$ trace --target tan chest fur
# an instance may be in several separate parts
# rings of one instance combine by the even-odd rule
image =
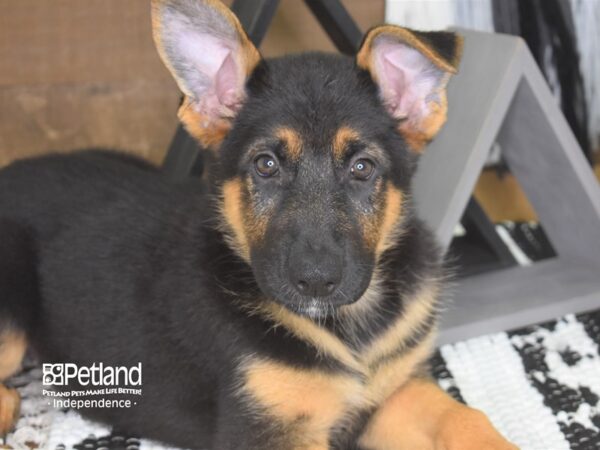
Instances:
[[[403,350],[406,342],[420,328],[435,306],[435,296],[437,289],[432,285],[426,285],[409,303],[401,317],[380,336],[359,352],[353,351],[336,337],[308,319],[289,313],[275,306],[270,312],[275,320],[299,338],[309,342],[323,355],[334,359],[351,369],[357,374],[328,373],[321,370],[295,368],[277,361],[249,356],[240,367],[243,379],[242,392],[252,398],[260,406],[259,410],[288,426],[303,441],[294,448],[315,450],[326,449],[329,432],[335,426],[352,417],[353,412],[379,405],[408,380],[421,363],[429,357],[434,341],[434,332],[430,333],[417,345]]]

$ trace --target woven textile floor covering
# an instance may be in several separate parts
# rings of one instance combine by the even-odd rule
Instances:
[[[577,316],[569,315],[558,320],[514,331],[488,335],[441,347],[433,359],[433,373],[441,386],[459,400],[484,411],[499,430],[510,440],[524,450],[600,449],[600,311]],[[54,410],[42,396],[41,369],[33,365],[11,380],[11,385],[18,388],[23,398],[21,414],[16,430],[7,437],[6,443],[8,448],[28,450],[35,449],[64,450],[167,450],[164,446],[121,433],[104,426],[87,421],[74,411]]]

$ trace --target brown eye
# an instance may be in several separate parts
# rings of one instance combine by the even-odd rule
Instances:
[[[261,155],[256,158],[254,162],[256,170],[259,175],[263,177],[270,177],[278,173],[279,168],[278,164],[275,158],[269,155]]]
[[[351,168],[351,172],[354,178],[358,180],[366,180],[370,177],[374,170],[374,163],[367,159],[360,159],[356,160]]]

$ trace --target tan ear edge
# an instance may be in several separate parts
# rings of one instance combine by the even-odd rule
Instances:
[[[356,58],[357,65],[366,70],[370,70],[371,59],[370,57],[373,44],[377,37],[384,35],[392,36],[400,42],[405,44],[419,51],[432,62],[435,66],[444,71],[453,74],[457,73],[463,50],[464,41],[463,37],[456,33],[452,32],[421,32],[398,26],[392,25],[381,25],[373,28],[367,32]],[[452,40],[452,48],[447,55],[443,55],[440,51],[436,50],[436,42],[431,38],[436,35],[445,38],[447,45]]]

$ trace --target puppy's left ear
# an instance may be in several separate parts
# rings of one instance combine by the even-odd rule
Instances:
[[[356,59],[357,65],[369,72],[373,80],[378,84],[381,98],[389,114],[399,121],[399,130],[412,150],[420,153],[425,146],[438,132],[446,119],[447,108],[446,85],[451,75],[456,73],[462,52],[463,38],[452,32],[419,32],[391,25],[384,25],[370,30],[365,37]]]
[[[260,60],[259,53],[247,36],[236,16],[219,0],[152,0],[152,18],[153,34],[156,46],[163,61],[172,74],[180,88],[185,95],[185,99],[179,111],[179,117],[190,134],[198,140],[206,147],[217,148],[230,129],[232,119],[240,109],[246,97],[245,85],[248,77]]]

